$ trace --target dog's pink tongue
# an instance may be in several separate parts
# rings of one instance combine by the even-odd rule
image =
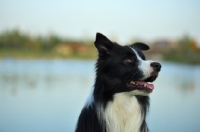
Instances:
[[[136,82],[140,85],[147,85],[145,86],[152,90],[154,89],[154,85],[152,84],[147,83],[147,82],[142,81],[138,81]]]

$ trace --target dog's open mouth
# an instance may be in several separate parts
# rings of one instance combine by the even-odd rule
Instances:
[[[153,84],[149,82],[153,82],[157,77],[157,75],[153,75],[155,76],[152,76],[149,78],[145,80],[136,80],[138,81],[134,80],[130,80],[127,84],[129,88],[130,89],[143,91],[149,93],[151,93],[152,92],[154,88],[154,84]]]

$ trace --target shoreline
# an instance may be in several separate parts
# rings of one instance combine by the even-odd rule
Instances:
[[[9,59],[14,60],[76,60],[85,61],[83,60],[88,61],[95,61],[97,59],[97,55],[96,57],[87,57],[71,56],[66,57],[60,56],[54,56],[50,55],[44,56],[21,56],[23,55],[17,56],[8,55],[6,56],[1,56],[0,54],[0,60],[5,60]],[[153,58],[146,57],[149,59],[147,60],[152,60],[164,62],[171,63],[179,64],[192,65],[196,66],[200,65],[200,62],[192,63],[185,61],[181,61],[164,59],[159,56],[160,57],[155,57],[155,56],[154,54]]]

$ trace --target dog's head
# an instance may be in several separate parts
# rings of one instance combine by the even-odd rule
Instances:
[[[97,79],[99,78],[105,82],[106,92],[111,93],[129,92],[133,95],[137,95],[146,96],[153,91],[154,87],[154,85],[148,82],[152,82],[156,79],[161,68],[161,65],[157,62],[146,60],[144,55],[141,50],[148,50],[149,48],[150,47],[145,44],[141,43],[135,43],[131,45],[126,46],[122,46],[114,42],[112,42],[105,36],[97,32],[96,36],[95,45],[98,51],[99,55],[99,57],[97,61],[96,68]]]

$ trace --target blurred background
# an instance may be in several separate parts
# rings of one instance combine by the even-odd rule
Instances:
[[[131,44],[138,41],[148,44],[151,48],[150,50],[145,52],[147,58],[161,62],[162,68],[160,75],[154,83],[156,88],[150,96],[151,100],[151,105],[147,120],[151,132],[200,132],[200,29],[200,7],[200,1],[196,0],[176,0],[160,1],[156,0],[148,1],[137,0],[113,1],[97,1],[59,0],[55,1],[51,0],[1,0],[0,3],[0,132],[73,132],[75,128],[78,117],[90,90],[94,83],[95,75],[95,61],[97,57],[97,52],[93,44],[95,38],[96,32],[101,32],[113,41],[115,41],[122,45]]]

